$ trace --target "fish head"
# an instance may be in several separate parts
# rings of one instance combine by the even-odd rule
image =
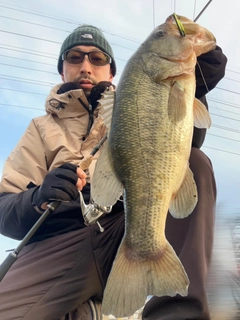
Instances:
[[[145,41],[142,46],[142,51],[151,52],[157,55],[162,58],[172,61],[184,61],[192,55],[193,51],[197,57],[198,56],[211,50],[216,47],[216,40],[213,34],[205,28],[185,17],[177,15],[175,15],[182,24],[185,31],[185,36],[182,36],[177,25],[174,15],[170,15],[166,20],[164,24],[157,26]]]
[[[169,23],[165,23],[160,25],[155,28],[144,42],[140,48],[143,53],[151,53],[161,58],[172,61],[177,61],[184,60],[188,59],[191,54],[193,50],[192,43],[185,38],[181,37],[179,32],[176,26],[168,22]]]
[[[214,35],[208,30],[200,25],[189,19],[183,16],[177,15],[171,15],[166,19],[166,23],[175,26],[178,30],[177,19],[181,24],[184,30],[186,39],[191,42],[191,43],[193,47],[193,51],[195,52],[196,56],[198,56],[216,48],[216,39]]]
[[[164,23],[156,27],[148,37],[136,53],[135,58],[140,54],[143,64],[143,70],[156,83],[165,79],[186,74],[194,76],[196,61],[196,57],[215,48],[216,44],[216,40],[213,34],[209,31],[187,18],[180,16],[174,14],[168,17]],[[184,36],[179,29],[179,20],[184,30]]]

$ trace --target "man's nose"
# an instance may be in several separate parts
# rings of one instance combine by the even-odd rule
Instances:
[[[80,72],[83,73],[91,73],[92,71],[92,67],[87,55],[85,55],[85,56],[82,63],[81,62],[80,68]]]

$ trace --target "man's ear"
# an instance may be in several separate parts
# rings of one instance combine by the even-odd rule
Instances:
[[[63,82],[65,82],[63,72],[61,74],[61,78]]]
[[[113,78],[114,78],[112,72],[111,68],[110,70],[110,74],[109,81],[112,82]]]

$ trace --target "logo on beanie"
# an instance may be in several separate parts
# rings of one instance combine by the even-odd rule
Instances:
[[[90,34],[82,34],[81,37],[84,38],[93,39],[93,36]]]

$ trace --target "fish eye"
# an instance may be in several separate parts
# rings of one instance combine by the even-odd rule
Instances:
[[[155,35],[157,37],[161,37],[165,36],[165,32],[161,29],[157,29],[159,30],[156,30]]]

